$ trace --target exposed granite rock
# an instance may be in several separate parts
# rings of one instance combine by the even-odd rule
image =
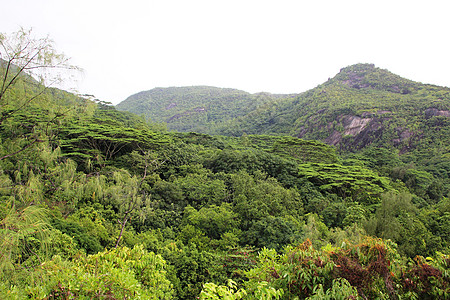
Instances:
[[[450,117],[450,111],[446,110],[439,110],[436,108],[429,108],[425,110],[425,117],[428,119],[435,116],[441,116]]]

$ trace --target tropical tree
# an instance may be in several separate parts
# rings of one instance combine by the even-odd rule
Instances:
[[[62,83],[71,70],[79,70],[74,66],[69,64],[68,58],[63,54],[56,51],[53,40],[47,38],[35,38],[31,30],[21,29],[9,35],[0,33],[0,124],[12,139],[20,137],[20,141],[11,141],[12,146],[0,155],[0,160],[13,156],[28,149],[37,143],[50,139],[41,133],[45,131],[48,136],[49,128],[74,108],[54,106],[48,103],[51,94],[64,94],[64,92],[48,89],[53,85]]]
[[[27,30],[23,28],[9,35],[0,33],[0,106],[2,113],[0,120],[0,124],[11,115],[27,106],[31,102],[40,96],[51,86],[62,82],[66,73],[60,71],[73,70],[78,70],[78,68],[69,64],[69,60],[64,54],[57,52],[54,46],[54,42],[48,37],[44,38],[35,38],[32,33],[31,29]],[[33,93],[28,97],[21,99],[14,98],[14,103],[8,96],[8,92],[11,91],[12,87],[21,82],[33,83],[31,85],[38,89],[38,93]]]

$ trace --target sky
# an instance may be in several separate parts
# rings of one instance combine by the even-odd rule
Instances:
[[[92,94],[99,99],[117,104],[133,94],[158,87],[205,85],[243,90],[252,93],[262,92],[279,93],[300,93],[315,87],[338,73],[341,68],[357,63],[370,63],[411,80],[450,87],[450,16],[450,0],[409,1],[397,0],[275,0],[271,1],[259,0],[123,0],[0,0],[0,32],[8,34],[22,27],[31,28],[37,37],[50,37],[58,50],[71,58],[71,63],[83,69],[77,81],[65,84],[81,93]]]

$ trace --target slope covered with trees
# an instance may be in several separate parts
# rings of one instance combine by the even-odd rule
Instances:
[[[345,157],[325,143],[288,136],[258,135],[243,135],[239,137],[215,136],[205,134],[172,132],[133,114],[118,111],[113,107],[81,98],[66,92],[37,85],[38,89],[32,88],[24,77],[19,76],[5,91],[2,106],[2,115],[8,115],[0,124],[0,299],[196,299],[282,299],[397,298],[431,299],[448,297],[450,285],[450,202],[442,178],[449,160],[431,161],[418,167],[405,164],[399,153],[380,148],[373,148]]]
[[[254,134],[283,134],[319,140],[346,150],[360,149],[370,145],[376,146],[393,147],[405,152],[425,144],[436,143],[442,137],[448,136],[448,122],[450,115],[450,89],[436,86],[423,84],[404,79],[386,70],[380,69],[370,64],[359,64],[344,68],[333,78],[321,85],[300,95],[294,99],[288,99],[230,122],[216,132],[229,135]]]
[[[234,89],[219,88],[206,86],[193,86],[191,87],[181,87],[157,88],[132,95],[117,105],[117,110],[132,112],[141,115],[154,122],[166,123],[169,130],[188,132],[190,131],[206,133],[211,133],[212,130],[224,122],[240,116],[244,116],[258,107],[275,101],[282,96],[265,93],[253,94]]]

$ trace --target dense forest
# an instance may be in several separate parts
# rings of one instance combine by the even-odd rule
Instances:
[[[212,128],[220,127],[227,122],[246,115],[255,110],[279,99],[294,97],[296,95],[277,95],[266,93],[250,94],[246,92],[234,89],[219,88],[207,86],[193,86],[191,87],[181,87],[157,88],[132,95],[117,105],[116,108],[121,111],[128,111],[142,116],[149,121],[166,124],[168,130],[187,132],[212,133]]]
[[[317,118],[307,114],[292,119],[288,106],[298,113],[301,102],[317,89],[292,97],[275,97],[255,103],[259,108],[226,120],[229,130],[242,134],[169,131],[165,125],[128,112],[119,111],[107,103],[88,99],[48,86],[48,79],[55,73],[34,73],[35,69],[60,67],[72,69],[48,40],[35,38],[23,30],[12,36],[1,35],[0,120],[0,299],[446,299],[450,297],[450,212],[449,183],[450,165],[449,142],[448,89],[409,82],[369,65],[349,67],[319,88],[325,92],[313,103]],[[345,134],[339,112],[347,106],[345,114],[376,119],[383,102],[391,104],[390,113],[381,114],[384,134],[353,148],[357,134]],[[295,125],[297,129],[279,130],[275,122],[265,128],[262,116],[272,114],[277,119]],[[412,135],[398,143],[393,142],[398,122]],[[344,135],[339,143],[324,143],[332,129]],[[367,68],[375,78],[350,74],[366,74]],[[335,88],[341,89],[343,94],[334,94]],[[363,103],[359,93],[367,95]],[[252,114],[257,117],[250,127]],[[422,116],[411,117],[419,110]]]

